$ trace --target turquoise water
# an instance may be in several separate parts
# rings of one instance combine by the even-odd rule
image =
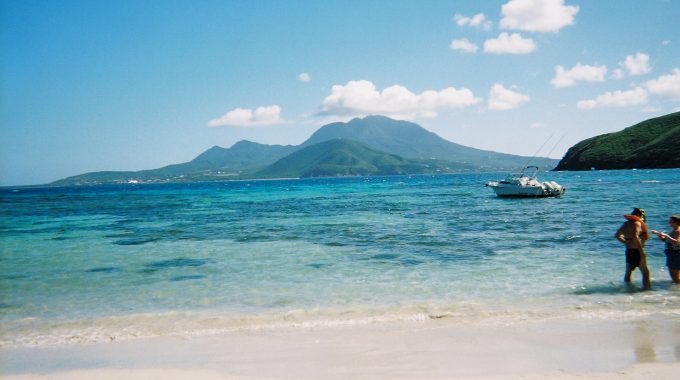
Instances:
[[[191,336],[243,329],[370,323],[395,320],[457,319],[462,323],[505,323],[509,321],[554,318],[640,318],[652,315],[680,319],[680,287],[671,284],[664,265],[663,244],[655,239],[647,243],[655,289],[649,292],[640,291],[641,276],[636,272],[633,287],[623,286],[623,248],[612,236],[631,207],[645,207],[650,228],[668,231],[667,216],[679,212],[680,170],[656,170],[544,173],[540,180],[554,180],[568,188],[563,199],[498,199],[483,183],[505,177],[500,173],[179,184],[0,190],[0,344],[5,346],[97,341],[159,335]]]

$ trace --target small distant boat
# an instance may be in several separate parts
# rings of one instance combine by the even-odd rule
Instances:
[[[553,181],[543,182],[542,183],[537,180],[537,176],[539,169],[537,166],[527,166],[520,174],[511,174],[503,180],[498,182],[490,182],[486,183],[486,187],[491,187],[498,196],[503,197],[557,197],[562,196],[567,189]]]

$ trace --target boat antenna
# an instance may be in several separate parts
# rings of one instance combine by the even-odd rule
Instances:
[[[531,156],[524,166],[525,169],[529,164],[538,154],[543,148],[548,141],[551,140],[554,134],[554,131],[548,138],[548,139],[544,141],[544,142],[539,148],[533,156]]]

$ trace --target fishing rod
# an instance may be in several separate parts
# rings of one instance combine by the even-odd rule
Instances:
[[[544,141],[544,142],[536,152],[533,156],[531,156],[524,166],[525,169],[529,164],[538,154],[543,148],[548,141],[551,140],[554,134],[554,131],[548,138],[548,139]]]
[[[567,134],[563,133],[562,135],[555,144],[552,148],[548,153],[546,156],[546,158],[550,158],[549,157],[557,146],[562,140],[565,136]]]

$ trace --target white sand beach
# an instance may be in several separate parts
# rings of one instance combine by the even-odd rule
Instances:
[[[244,380],[248,379],[267,380],[290,378],[286,376],[272,378],[235,376],[217,371],[173,369],[97,369],[95,370],[82,370],[43,374],[19,375],[6,377],[7,379],[28,380],[38,379],[45,380],[84,380],[88,379],[115,380],[121,379],[138,380],[158,379],[171,380],[199,379],[206,380]],[[505,375],[477,377],[450,377],[455,379],[468,380],[508,380],[513,379],[532,380],[555,379],[560,380],[593,379],[606,380],[615,379],[624,380],[677,379],[679,367],[667,364],[643,364],[615,372],[603,373],[574,373],[560,372],[525,375]],[[402,379],[402,377],[366,377],[376,378]],[[356,378],[364,378],[360,376]]]
[[[522,321],[505,324],[484,325],[471,323],[460,324],[453,320],[442,319],[421,322],[375,323],[366,325],[260,330],[190,338],[165,337],[92,344],[78,344],[42,347],[3,348],[0,352],[2,356],[3,378],[15,380],[42,379],[326,379],[637,379],[654,380],[677,379],[680,374],[680,320],[611,321],[597,320]]]

